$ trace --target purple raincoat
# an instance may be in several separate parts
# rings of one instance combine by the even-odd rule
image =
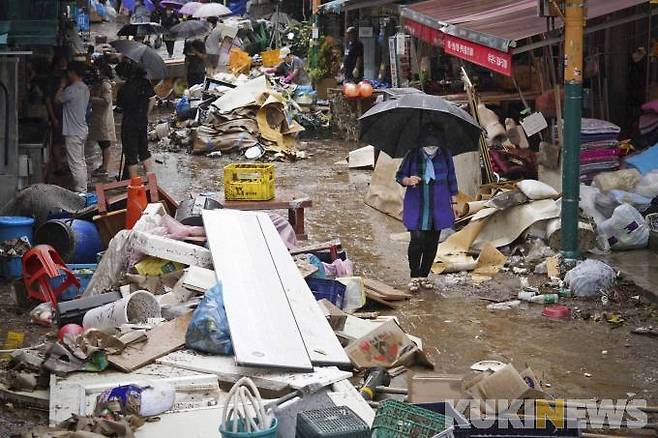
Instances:
[[[451,196],[457,195],[458,189],[453,160],[451,155],[439,148],[432,160],[434,167],[435,179],[426,184],[424,181],[414,187],[406,187],[403,209],[403,220],[405,227],[409,230],[439,230],[452,227],[455,220],[451,202]],[[423,177],[426,159],[422,148],[417,148],[408,152],[396,174],[396,180],[401,184],[402,178],[416,176]],[[428,227],[423,218],[424,211],[429,211],[430,222]],[[424,196],[424,191],[429,185],[429,196]],[[429,200],[429,205],[425,200]]]

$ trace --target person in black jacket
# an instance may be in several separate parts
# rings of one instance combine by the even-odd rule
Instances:
[[[153,161],[148,146],[148,116],[153,106],[155,93],[151,84],[146,77],[146,73],[141,65],[135,64],[131,67],[127,82],[118,91],[117,102],[123,112],[121,131],[122,150],[125,158],[129,179],[137,175],[140,161],[146,173],[153,172]]]
[[[165,31],[163,39],[166,47],[169,58],[172,58],[173,56],[175,44],[175,38],[169,34],[169,30],[180,22],[177,12],[172,9],[171,7],[167,6],[165,10],[165,14],[163,18],[161,23]]]

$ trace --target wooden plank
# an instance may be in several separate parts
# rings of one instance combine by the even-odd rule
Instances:
[[[109,355],[108,360],[110,364],[125,372],[130,372],[154,361],[158,358],[178,349],[185,345],[185,336],[188,325],[191,319],[192,313],[190,312],[175,319],[157,326],[147,333],[148,340],[146,342],[132,346],[128,346],[120,355]]]
[[[410,299],[411,295],[398,289],[392,287],[382,282],[376,280],[364,278],[364,283],[365,287],[374,291],[383,296],[386,300],[390,301],[394,301]]]
[[[236,362],[243,366],[268,367],[312,371],[312,365],[277,272],[266,244],[257,215],[228,210],[215,210],[202,213],[217,277],[222,282],[224,303],[229,324]]]
[[[208,268],[212,268],[212,260],[210,252],[205,248],[195,245],[135,230],[133,230],[131,237],[131,247],[147,255],[177,262],[187,265]]]
[[[382,295],[366,287],[364,289],[367,299],[383,305],[388,307],[395,310],[398,306],[394,303],[389,301]]]
[[[339,251],[341,247],[341,242],[338,238],[333,240],[321,243],[302,247],[298,247],[290,251],[291,254],[294,255],[306,253],[310,252],[327,250],[335,246]]]
[[[351,362],[334,333],[306,282],[300,273],[278,232],[267,215],[262,213],[256,213],[267,242],[268,248],[282,282],[291,309],[312,363],[321,366],[327,365],[350,366]]]
[[[238,366],[232,357],[224,356],[213,356],[201,355],[191,351],[185,350],[172,353],[157,360],[157,363],[194,371],[215,374],[221,382],[234,383],[242,377],[250,377],[259,388],[275,391],[280,391],[288,389],[300,389],[309,384],[318,383],[326,386],[351,377],[351,372],[342,371],[335,367],[318,367],[309,373],[283,373],[278,371],[259,368]]]

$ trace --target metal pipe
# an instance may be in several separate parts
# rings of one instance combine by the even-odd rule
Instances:
[[[8,167],[9,161],[9,92],[7,87],[4,82],[0,81],[0,88],[3,91],[5,100],[5,124],[4,131],[5,129],[4,148],[4,165]]]
[[[565,0],[565,117],[563,155],[562,186],[563,194],[561,216],[562,251],[566,259],[578,259],[578,218],[580,179],[580,151],[581,133],[582,101],[584,22],[584,0]]]

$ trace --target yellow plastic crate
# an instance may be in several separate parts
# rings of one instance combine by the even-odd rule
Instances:
[[[270,200],[275,197],[274,170],[274,164],[261,164],[257,163],[239,164],[234,163],[224,167],[224,178],[225,200],[240,200],[263,201]]]
[[[262,62],[264,67],[275,67],[281,62],[280,57],[280,49],[274,49],[262,52],[261,51]]]

